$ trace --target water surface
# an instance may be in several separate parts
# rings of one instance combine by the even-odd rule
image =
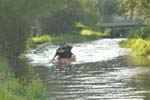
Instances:
[[[55,66],[49,62],[53,55],[57,46],[53,46],[46,44],[30,51],[25,55],[29,61],[30,64],[37,67],[34,67],[35,72],[39,73],[39,77],[48,85],[47,96],[48,94],[48,100],[150,100],[150,77],[149,79],[150,72],[150,68],[148,62],[146,65],[142,64],[143,65],[138,65],[134,64],[139,59],[128,56],[128,52],[129,50],[118,47],[118,42],[123,39],[101,39],[96,41],[79,44],[74,44],[73,52],[77,57],[77,62],[67,67],[59,67]],[[147,61],[149,60],[144,60]]]

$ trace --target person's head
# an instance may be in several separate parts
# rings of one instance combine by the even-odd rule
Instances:
[[[60,47],[63,47],[67,44],[64,42],[59,44]]]

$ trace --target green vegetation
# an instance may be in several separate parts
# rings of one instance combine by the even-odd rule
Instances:
[[[150,56],[150,40],[146,40],[139,38],[137,39],[131,39],[125,40],[120,43],[121,47],[124,47],[131,48],[132,55],[133,54],[139,56]]]
[[[44,43],[49,42],[53,44],[55,44],[63,42],[77,43],[82,42],[93,40],[99,38],[99,36],[94,34],[89,36],[89,35],[84,36],[86,35],[74,34],[69,35],[71,34],[62,34],[64,35],[54,36],[48,36],[44,37],[46,36],[41,36],[32,38],[32,41],[27,44],[29,46],[32,44],[40,44]]]
[[[43,36],[34,37],[32,38],[32,42],[37,44],[41,44],[47,42],[51,42],[53,38],[51,37],[53,36],[45,35],[41,35]]]
[[[109,29],[108,29],[103,32],[90,30],[91,29],[85,29],[81,31],[80,34],[84,36],[90,36],[95,35],[99,37],[108,37],[110,34],[111,30]]]
[[[28,83],[25,81],[21,82],[21,80],[17,79],[11,71],[10,73],[10,69],[8,65],[7,60],[1,57],[0,58],[0,100],[46,100],[45,95],[44,93],[45,89],[43,86],[42,80],[41,82],[39,79],[34,79],[29,83]]]
[[[118,15],[119,14],[123,16],[127,19],[132,19],[136,20],[134,19],[145,21],[143,22],[147,25],[150,25],[150,19],[149,15],[150,9],[150,4],[149,0],[117,0],[118,4],[118,9],[119,7],[118,11]]]
[[[73,34],[75,35],[65,34],[63,35],[62,35],[54,37],[53,41],[51,42],[53,43],[57,43],[55,44],[63,42],[76,43],[83,42],[96,39],[99,37],[96,35],[87,36],[89,35],[86,36],[80,35]]]
[[[65,42],[76,43],[88,41],[100,38],[109,37],[111,31],[112,30],[108,29],[103,32],[96,31],[89,29],[84,29],[79,33],[81,34],[74,33],[70,34],[68,33],[60,35],[54,36],[48,35],[44,35],[36,37],[33,37],[31,40],[31,42],[28,42],[27,45],[30,45],[30,43],[35,44],[40,44],[48,42],[56,44],[58,43]]]
[[[7,72],[8,70],[8,66],[9,66],[6,59],[5,60],[3,56],[3,59],[1,56],[0,59],[0,73]]]
[[[150,35],[150,31],[149,27],[150,23],[150,16],[149,18],[147,14],[150,12],[150,4],[149,0],[134,0],[136,1],[132,0],[118,0],[119,7],[118,5],[119,9],[120,7],[119,11],[121,15],[125,16],[126,19],[142,20],[140,21],[145,23],[143,24],[147,26],[142,27],[144,26],[142,26],[137,28],[138,29],[133,29],[128,32],[128,38],[130,39],[121,42],[120,44],[122,48],[123,47],[131,48],[131,51],[133,55],[142,56],[149,56],[150,54],[150,39],[149,41]]]
[[[132,30],[129,30],[128,33],[128,38],[144,38],[142,39],[150,38],[150,29],[148,25],[147,27],[143,27]]]
[[[47,42],[55,43],[66,42],[82,42],[91,40],[96,39],[100,37],[107,37],[111,31],[109,29],[103,32],[97,31],[98,25],[102,25],[102,23],[107,16],[112,16],[119,12],[119,14],[124,16],[133,19],[138,16],[138,19],[143,19],[146,25],[150,24],[150,18],[148,14],[150,6],[149,5],[149,0],[106,0],[0,0],[0,43],[0,100],[37,100],[37,98],[40,98],[43,93],[42,87],[40,84],[38,88],[38,86],[31,82],[30,84],[25,82],[21,82],[14,77],[13,73],[10,73],[8,65],[12,68],[16,65],[18,57],[31,43],[39,44]],[[138,39],[133,42],[129,43],[129,47],[133,47],[132,51],[137,55],[149,55],[149,40]],[[133,31],[129,33],[130,37],[139,37],[144,39],[149,36],[149,28],[142,28],[133,32]],[[42,36],[31,38],[31,32],[35,35],[40,35]],[[76,23],[80,23],[79,27],[76,26]],[[125,46],[128,43],[122,42]],[[3,58],[5,55],[5,59]],[[11,74],[9,75],[5,73]]]

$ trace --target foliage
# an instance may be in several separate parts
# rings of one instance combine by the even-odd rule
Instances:
[[[41,44],[46,42],[55,43],[67,42],[71,42],[75,43],[88,41],[103,37],[109,37],[110,35],[111,30],[109,29],[107,29],[103,32],[102,32],[98,30],[97,31],[89,29],[84,29],[79,33],[67,33],[60,35],[55,36],[49,35],[43,35],[38,37],[34,37],[30,40],[32,41],[27,43],[28,46],[32,44]]]
[[[17,17],[15,18],[20,19],[26,21],[28,20],[28,22],[33,22],[31,21],[38,17],[47,15],[49,11],[50,12],[52,9],[57,8],[53,6],[54,2],[55,4],[62,3],[60,0],[58,3],[58,0],[42,0],[44,1],[38,0],[29,0],[31,1],[23,0],[0,0],[1,7],[0,10],[1,14],[1,18],[2,20],[6,20],[10,18],[14,18]]]
[[[136,39],[131,39],[123,41],[120,43],[121,47],[124,47],[131,48],[132,55],[133,54],[139,56],[149,56],[150,54],[150,40],[144,40],[140,38]]]
[[[41,44],[43,43],[52,41],[52,37],[47,35],[41,35],[43,36],[33,37],[32,39],[32,43]]]
[[[53,4],[54,3],[58,4],[58,0],[57,1],[56,3],[56,0],[18,0],[0,0],[0,14],[1,12],[0,19],[0,55],[5,54],[8,60],[13,60],[17,58],[24,50],[25,48],[25,44],[29,36],[31,30],[31,26],[34,22],[34,20],[38,17],[46,16],[47,15],[53,10],[55,10],[51,8]],[[55,8],[54,5],[53,7]],[[11,62],[13,61],[8,61]]]
[[[97,35],[91,35],[87,36],[89,35],[84,36],[79,34],[70,34],[72,35],[68,34],[64,34],[59,36],[54,37],[53,41],[51,42],[54,43],[59,43],[63,42],[76,43],[83,42],[95,39],[99,38],[98,37]]]
[[[91,36],[89,35],[95,35],[99,37],[108,37],[110,34],[111,30],[110,29],[106,29],[104,32],[96,31],[89,29],[83,29],[80,33],[80,34],[86,36],[87,35]]]
[[[129,40],[124,40],[119,43],[119,45],[123,48],[131,48],[133,44],[134,42],[135,44],[136,39],[127,39]]]
[[[8,63],[4,57],[0,57],[0,100],[43,100],[43,99],[45,100],[44,91],[45,93],[45,87],[43,85],[42,81],[41,81],[38,79],[33,79],[32,82],[28,83],[25,81],[21,82],[19,79],[15,78],[15,76],[10,70],[8,67],[9,66]]]
[[[2,57],[0,57],[0,73],[5,72],[8,70],[8,62],[6,58]]]
[[[44,36],[42,36],[37,38],[35,42],[35,40],[31,42],[28,42],[29,44],[26,45],[32,45],[29,43],[38,44],[39,44],[47,42],[53,43],[56,44],[64,42],[75,43],[83,42],[93,40],[98,38],[101,36],[94,34],[87,35],[75,34],[69,34],[67,33],[62,35],[56,36],[51,37],[53,36],[45,36],[48,38],[48,42],[47,39],[43,39],[45,38],[42,39],[40,38]],[[32,40],[35,39],[34,37]]]
[[[100,32],[96,32],[92,30],[88,29],[84,29],[81,31],[81,35],[95,35],[99,36],[101,33]]]
[[[76,27],[76,23],[81,23],[83,25],[90,27],[94,27],[99,23],[100,19],[101,18],[98,4],[98,0],[63,0],[66,2],[62,4],[65,6],[61,8],[63,9],[55,10],[49,17],[43,18],[41,20],[41,24],[43,31],[43,33],[52,33],[58,35],[56,34],[71,33],[74,31],[78,31],[78,32],[83,29]]]
[[[142,28],[138,28],[133,30],[133,29],[128,31],[128,37],[131,38],[141,38],[145,39],[146,38],[150,38],[150,28],[148,27],[140,27]]]
[[[117,0],[119,6],[119,10],[120,14],[126,17],[126,18],[128,17],[130,19],[141,19],[145,20],[146,24],[150,23],[149,21],[150,21],[149,13],[150,11],[150,1],[148,0]]]
[[[81,20],[80,21],[85,25],[90,26],[88,27],[93,27],[100,21],[101,15],[99,8],[99,4],[98,0],[80,0],[81,6],[82,4]]]
[[[36,84],[31,83],[31,84],[21,82],[17,79],[11,76],[6,76],[2,78],[6,79],[4,80],[0,80],[0,100],[35,100],[39,99],[37,100],[42,100],[44,99],[43,92],[45,91],[42,85],[38,85],[38,83]]]
[[[99,1],[100,12],[101,12],[103,16],[111,16],[116,14],[117,12],[117,4],[116,0],[99,0],[98,3]]]
[[[112,30],[110,29],[105,29],[103,33],[103,35],[107,37],[111,35],[110,34]]]

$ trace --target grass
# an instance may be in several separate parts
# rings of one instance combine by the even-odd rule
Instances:
[[[137,39],[131,39],[125,40],[121,42],[120,43],[121,48],[122,47],[131,48],[131,51],[133,55],[140,56],[150,56],[150,40],[146,40],[139,38]]]
[[[4,57],[0,57],[0,73],[4,73],[8,71],[8,66],[9,66],[6,59]]]
[[[105,37],[109,36],[109,34],[111,30],[108,29],[103,32],[98,31],[94,31],[90,29],[86,29],[82,30],[80,34],[84,36],[90,36],[95,35],[99,37]]]
[[[90,35],[83,36],[85,35],[73,34],[69,35],[71,34],[64,34],[62,35],[57,36],[53,39],[52,43],[54,43],[54,44],[63,42],[76,43],[83,42],[93,40],[98,38],[100,36],[94,35],[92,35],[88,36]]]
[[[53,37],[48,35],[41,35],[43,36],[33,37],[32,39],[32,43],[38,44],[42,44],[43,43],[52,41]]]
[[[68,34],[70,33],[62,34],[57,36],[43,35],[38,37],[34,37],[31,39],[33,44],[41,44],[46,42],[55,43],[53,44],[64,42],[68,42],[75,43],[89,41],[104,37],[108,37],[110,34],[111,30],[109,29],[108,29],[103,32],[96,31],[89,29],[85,28],[87,29],[83,29],[80,33],[74,33]]]
[[[22,81],[16,78],[15,77],[13,73],[11,72],[10,72],[8,64],[6,59],[3,58],[5,57],[0,57],[0,100],[46,100],[45,96],[44,98],[45,87],[44,87],[42,82],[38,80],[33,79],[32,82],[28,83],[26,81],[22,82]]]

